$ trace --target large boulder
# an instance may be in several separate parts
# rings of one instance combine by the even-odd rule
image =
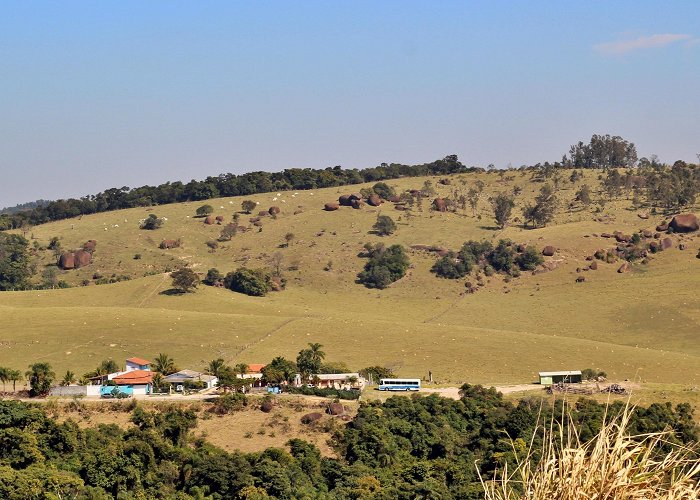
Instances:
[[[351,205],[353,209],[359,209],[364,207],[365,206],[365,202],[362,199],[354,198],[351,201]]]
[[[88,252],[92,253],[95,251],[97,243],[96,240],[89,240],[83,244],[83,249]]]
[[[78,268],[86,266],[90,264],[92,259],[92,254],[82,249],[75,252],[74,255],[75,263],[75,267]]]
[[[623,242],[627,243],[631,241],[633,236],[620,233],[616,233],[615,237],[618,242]]]
[[[339,204],[334,202],[329,202],[331,203],[326,203],[324,206],[324,210],[327,211],[334,211],[339,209]]]
[[[435,198],[432,203],[432,205],[435,211],[444,212],[446,212],[447,208],[447,204],[445,200],[442,198]]]
[[[671,238],[667,237],[661,241],[661,246],[664,251],[673,247],[673,241]]]
[[[592,270],[597,270],[598,268],[598,266],[597,261],[593,260],[589,265],[589,269]]]
[[[338,201],[341,206],[351,206],[351,195],[341,195]]]
[[[270,215],[274,215],[279,214],[281,210],[280,209],[278,206],[271,206],[268,211]]]
[[[362,200],[362,194],[360,193],[353,193],[349,195],[349,197],[350,201],[355,200]]]
[[[60,255],[58,265],[61,269],[68,270],[75,268],[75,254],[71,252],[67,252]]]
[[[696,231],[700,228],[700,222],[697,216],[693,214],[682,214],[674,216],[669,225],[675,233],[684,233]]]
[[[338,415],[343,415],[344,413],[344,408],[342,404],[341,403],[337,403],[333,402],[335,403],[330,403],[327,408],[327,412],[331,415],[337,416]]]
[[[665,221],[655,227],[656,231],[663,232],[667,231],[669,226],[669,223]]]
[[[372,206],[377,207],[382,204],[382,199],[376,194],[371,194],[367,200],[367,203]]]
[[[162,249],[171,249],[176,248],[180,246],[180,244],[179,240],[165,239],[160,243],[159,247]]]
[[[324,416],[319,412],[313,412],[305,415],[301,417],[301,423],[306,425],[311,424],[319,420]]]
[[[388,201],[393,203],[397,203],[401,201],[401,199],[400,197],[396,195],[393,195],[389,197]]]
[[[221,223],[224,222],[224,216],[220,215],[219,215],[215,217],[215,219],[217,223]]]
[[[542,251],[542,255],[547,256],[553,256],[556,252],[556,250],[554,246],[548,245],[549,246],[545,246]]]
[[[208,225],[212,225],[215,224],[216,220],[214,216],[210,215],[204,219],[204,223]]]

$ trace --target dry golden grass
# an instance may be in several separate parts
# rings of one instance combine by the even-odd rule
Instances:
[[[217,237],[222,226],[207,226],[193,216],[200,203],[186,203],[97,214],[35,227],[31,233],[41,245],[58,234],[65,248],[73,248],[90,238],[98,240],[94,264],[80,270],[62,272],[60,278],[76,284],[98,272],[105,276],[129,274],[134,280],[111,285],[0,294],[0,365],[21,368],[36,360],[50,361],[59,375],[69,369],[79,374],[94,368],[103,358],[152,357],[163,351],[171,355],[181,368],[203,369],[212,358],[222,357],[228,362],[266,362],[276,355],[292,357],[310,341],[323,344],[329,360],[346,362],[353,370],[374,364],[392,366],[400,376],[426,376],[429,369],[441,384],[481,383],[498,385],[532,382],[540,370],[595,368],[605,370],[611,379],[700,386],[700,260],[694,258],[700,239],[684,236],[689,250],[672,249],[657,255],[649,266],[635,266],[631,274],[616,274],[617,265],[601,263],[599,270],[585,272],[586,283],[575,283],[576,271],[597,248],[610,247],[614,243],[591,235],[618,230],[630,233],[642,228],[653,228],[660,216],[641,221],[625,199],[607,205],[599,215],[590,210],[561,210],[554,224],[530,231],[516,225],[496,232],[486,197],[496,192],[522,188],[515,214],[541,187],[518,173],[503,181],[495,174],[478,173],[452,176],[452,186],[437,185],[437,177],[430,178],[441,196],[455,187],[472,187],[480,179],[487,187],[475,218],[470,211],[442,214],[425,209],[410,216],[385,205],[378,209],[322,211],[323,203],[360,186],[281,194],[287,203],[273,202],[274,193],[251,196],[263,209],[275,203],[283,208],[278,220],[264,219],[263,231],[241,233],[210,254],[205,243]],[[464,296],[465,280],[439,280],[428,271],[436,257],[422,252],[411,252],[412,268],[406,277],[383,291],[365,289],[353,281],[365,261],[357,255],[365,242],[442,245],[457,249],[467,239],[497,240],[504,237],[541,247],[549,243],[560,249],[549,261],[559,264],[556,270],[535,276],[527,274],[507,284],[501,276],[488,277],[486,286],[474,294]],[[285,270],[289,289],[259,299],[205,286],[184,297],[161,294],[171,286],[167,274],[143,275],[186,263],[201,273],[214,266],[225,272],[244,264],[251,267],[266,265],[274,252],[283,253],[285,265],[298,264],[298,270]],[[368,233],[379,212],[397,219],[398,233],[384,239]],[[138,230],[138,220],[150,213],[169,218],[164,228],[154,232]],[[244,198],[208,200],[218,214],[230,217]],[[184,247],[170,251],[157,248],[161,239],[183,237]],[[390,180],[397,189],[420,188],[425,178]],[[559,194],[565,204],[573,198],[576,187],[567,183]],[[54,262],[51,253],[38,251],[40,267]],[[289,231],[297,236],[289,248],[278,248]],[[597,172],[586,172],[585,182],[595,186]],[[332,271],[322,270],[332,260]],[[303,213],[292,214],[302,204]]]
[[[697,499],[700,495],[700,461],[694,458],[697,451],[668,442],[669,431],[631,436],[627,433],[632,411],[628,405],[621,415],[606,419],[597,435],[587,442],[581,442],[572,423],[566,427],[552,422],[542,427],[543,437],[541,449],[534,449],[534,439],[523,453],[519,444],[512,443],[517,465],[514,470],[502,469],[500,479],[486,480],[481,478],[487,500],[531,499],[535,500],[604,499],[635,500],[662,498],[670,500],[683,499]],[[671,446],[671,452],[661,452],[661,445]]]

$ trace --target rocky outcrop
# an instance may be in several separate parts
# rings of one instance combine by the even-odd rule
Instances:
[[[441,198],[435,198],[432,203],[432,205],[435,211],[442,212],[446,212],[447,208],[447,204],[445,200]]]
[[[382,200],[377,194],[373,194],[368,197],[367,202],[370,206],[377,207],[382,204]]]
[[[78,268],[86,266],[90,264],[92,260],[92,254],[82,249],[75,252],[74,255],[75,263],[75,267]]]
[[[675,233],[684,233],[696,231],[700,228],[700,222],[697,216],[693,214],[682,214],[674,216],[669,225]]]
[[[75,257],[74,253],[70,252],[66,252],[61,255],[58,262],[58,266],[62,269],[66,270],[70,270],[75,268]]]

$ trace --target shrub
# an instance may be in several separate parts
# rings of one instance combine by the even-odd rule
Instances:
[[[377,220],[373,226],[373,228],[379,236],[385,236],[393,234],[396,230],[397,227],[396,224],[391,217],[383,215],[377,216]]]
[[[223,415],[241,410],[248,405],[248,399],[243,393],[229,393],[213,399],[211,400],[213,404],[209,411],[219,415]]]
[[[165,222],[164,218],[160,218],[153,214],[149,214],[149,216],[141,221],[140,226],[141,229],[150,230],[155,230],[161,227]]]
[[[454,252],[449,252],[447,255],[438,259],[430,270],[439,277],[450,279],[458,279],[463,277],[470,273],[473,266],[473,262],[470,255],[466,259],[458,258]]]
[[[252,296],[265,296],[271,289],[271,277],[268,271],[261,269],[255,269],[239,268],[238,270],[228,273],[224,279],[224,286],[230,290]]]
[[[542,256],[535,248],[536,247],[529,246],[520,254],[516,256],[515,261],[518,266],[521,270],[533,270],[539,265],[543,264],[544,260]]]
[[[217,268],[212,268],[208,270],[208,271],[203,283],[210,286],[214,286],[223,283],[224,277]]]
[[[386,200],[396,195],[395,190],[387,184],[383,182],[378,182],[372,186],[372,191],[382,198]]]
[[[289,387],[285,388],[285,392],[293,394],[334,398],[348,400],[357,400],[360,396],[360,391],[348,390],[340,390],[332,388],[322,388],[301,386],[303,387]]]
[[[515,266],[514,253],[511,242],[507,240],[500,240],[499,243],[487,257],[488,261],[496,271],[510,273]]]

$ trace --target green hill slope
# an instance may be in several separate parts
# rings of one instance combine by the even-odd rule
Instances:
[[[586,178],[575,185],[566,183],[559,193],[562,204],[554,224],[530,231],[516,223],[502,231],[495,230],[487,196],[520,187],[515,217],[541,186],[526,175],[466,174],[451,177],[451,185],[442,186],[430,178],[439,195],[448,196],[481,180],[485,185],[476,218],[469,208],[453,213],[431,213],[428,199],[411,213],[396,211],[391,203],[357,210],[345,207],[333,212],[322,211],[323,204],[364,186],[250,196],[262,211],[275,204],[283,210],[277,219],[262,218],[262,230],[247,223],[250,216],[241,215],[239,224],[252,227],[211,252],[206,242],[216,240],[223,226],[206,224],[194,217],[198,202],[104,213],[33,227],[32,236],[41,246],[57,235],[65,249],[76,248],[90,238],[98,241],[93,263],[83,269],[61,272],[60,278],[72,284],[125,275],[132,280],[109,285],[0,294],[0,364],[22,368],[35,359],[49,360],[59,372],[69,368],[79,373],[92,368],[103,358],[152,357],[161,351],[171,354],[181,367],[201,368],[215,356],[234,362],[266,362],[275,355],[292,356],[308,342],[322,342],[330,360],[343,361],[355,369],[374,364],[390,365],[403,376],[423,376],[431,369],[436,379],[445,382],[516,383],[533,381],[540,370],[600,368],[616,379],[699,384],[700,372],[700,262],[696,257],[699,237],[684,236],[688,250],[673,248],[654,256],[649,265],[634,265],[631,273],[617,274],[618,264],[600,263],[598,271],[575,272],[596,249],[613,247],[614,241],[593,235],[618,230],[628,233],[655,227],[660,217],[641,220],[624,199],[606,205],[604,213],[566,208],[582,181],[597,187],[597,172],[586,172]],[[548,260],[553,270],[535,275],[527,273],[507,283],[499,274],[485,279],[486,285],[475,294],[464,294],[466,280],[441,280],[429,272],[436,255],[420,251],[410,251],[412,266],[407,276],[384,291],[366,289],[353,281],[366,260],[357,256],[366,242],[436,245],[456,249],[469,238],[497,241],[502,237],[537,246],[554,245],[559,251]],[[281,254],[288,290],[257,299],[221,289],[200,286],[196,293],[182,296],[161,294],[171,286],[166,271],[187,263],[202,275],[213,266],[225,273],[240,266],[265,267],[276,252]],[[379,213],[392,216],[399,226],[396,234],[383,238],[369,233]],[[228,222],[241,205],[242,197],[206,201]],[[138,221],[151,213],[168,219],[157,231],[139,230]],[[397,190],[420,189],[426,178],[389,181]],[[164,239],[182,238],[182,248],[161,251],[157,245]],[[51,251],[38,250],[39,270],[56,262]],[[281,246],[290,231],[295,237],[288,247]],[[587,278],[583,284],[574,282],[579,273]]]

